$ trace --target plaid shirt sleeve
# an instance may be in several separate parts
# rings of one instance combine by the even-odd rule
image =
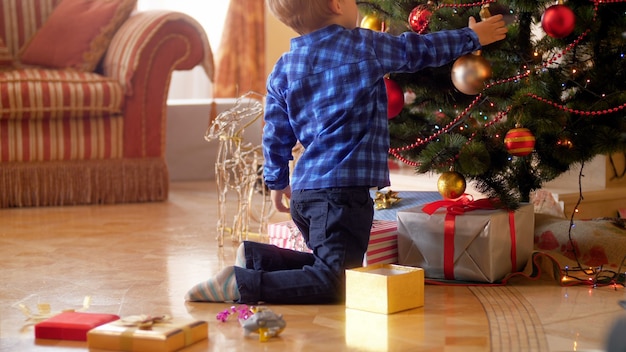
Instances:
[[[271,116],[271,119],[266,119],[263,130],[264,175],[265,182],[270,189],[277,190],[281,190],[289,185],[289,162],[293,159],[292,150],[297,141],[290,124],[285,100],[280,98],[282,94],[277,91],[277,87],[268,85],[268,92],[266,100],[265,116]]]

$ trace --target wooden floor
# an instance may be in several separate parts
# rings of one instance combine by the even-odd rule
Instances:
[[[172,183],[169,201],[161,203],[0,210],[0,351],[78,351],[87,349],[86,343],[34,339],[32,324],[17,307],[21,304],[36,312],[37,303],[49,303],[54,311],[81,308],[85,296],[91,296],[92,301],[88,311],[114,313],[123,316],[141,314],[168,314],[178,317],[191,317],[209,322],[209,339],[188,347],[186,351],[485,351],[601,351],[605,345],[605,336],[615,320],[624,313],[617,302],[626,298],[624,289],[577,287],[562,288],[551,281],[517,281],[505,287],[473,287],[425,286],[425,307],[390,315],[383,315],[350,310],[341,305],[323,305],[301,306],[273,305],[270,309],[284,316],[288,326],[280,336],[261,343],[256,336],[245,337],[237,320],[219,322],[215,316],[232,305],[219,303],[186,303],[183,298],[188,288],[214,274],[223,266],[233,264],[237,244],[229,241],[220,249],[216,241],[217,201],[214,182]]]

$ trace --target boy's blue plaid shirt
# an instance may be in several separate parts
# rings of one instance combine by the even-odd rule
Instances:
[[[423,68],[441,66],[463,55],[481,48],[475,33],[469,28],[451,31],[443,31],[425,35],[410,33],[395,36],[359,28],[350,31],[336,24],[312,33],[292,39],[290,51],[282,56],[268,79],[263,144],[265,162],[264,171],[265,182],[270,189],[281,190],[289,184],[289,162],[292,158],[292,150],[298,139],[305,149],[294,169],[291,181],[292,190],[359,186],[384,187],[389,185],[389,175],[387,163],[389,144],[386,89],[382,78],[389,72],[414,72]]]

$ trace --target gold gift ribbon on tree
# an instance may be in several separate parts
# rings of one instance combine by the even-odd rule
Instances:
[[[398,196],[399,192],[395,192],[390,189],[387,193],[380,192],[376,192],[375,203],[375,207],[377,210],[384,209],[388,209],[390,208],[401,200]]]

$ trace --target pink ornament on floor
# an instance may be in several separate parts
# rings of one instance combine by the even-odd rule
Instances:
[[[255,308],[245,305],[233,306],[221,312],[216,315],[216,319],[222,322],[227,322],[229,315],[237,314],[238,320],[245,320],[249,318],[254,312]]]

